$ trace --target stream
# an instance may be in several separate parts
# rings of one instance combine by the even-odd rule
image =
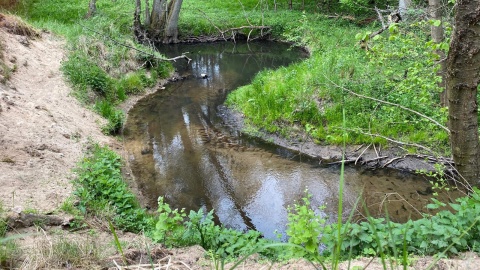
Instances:
[[[159,48],[168,57],[178,56],[185,52],[193,61],[189,64],[180,59],[174,65],[181,78],[141,100],[130,110],[124,131],[124,141],[128,154],[128,160],[139,189],[151,208],[156,209],[158,196],[163,196],[172,207],[195,211],[201,208],[207,211],[214,209],[217,221],[228,227],[241,230],[256,229],[268,238],[276,238],[276,232],[285,233],[288,207],[304,198],[306,188],[312,195],[312,206],[329,222],[334,222],[337,216],[340,170],[338,166],[320,167],[318,161],[310,160],[296,153],[250,138],[242,136],[225,122],[220,108],[229,92],[242,85],[248,84],[257,72],[267,68],[278,68],[306,58],[304,52],[281,43],[226,43],[179,45]],[[352,211],[356,211],[356,217],[361,219],[365,211],[352,209],[360,194],[371,215],[382,215],[386,205],[392,220],[399,221],[421,217],[418,211],[424,212],[432,192],[430,183],[422,177],[391,170],[372,171],[360,168],[345,167],[344,209],[345,217]]]

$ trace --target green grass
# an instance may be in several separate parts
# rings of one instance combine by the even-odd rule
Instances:
[[[398,33],[391,33],[380,39],[370,42],[370,52],[360,48],[354,36],[358,33],[366,30],[341,21],[334,21],[308,14],[303,16],[300,24],[293,26],[286,23],[284,36],[291,40],[303,42],[312,49],[312,57],[301,63],[273,71],[265,71],[258,74],[251,84],[240,88],[228,95],[227,104],[243,113],[250,128],[278,134],[288,137],[295,136],[289,128],[293,125],[301,126],[310,137],[320,144],[341,144],[343,140],[342,129],[342,109],[346,108],[347,127],[348,133],[347,144],[356,144],[376,142],[385,143],[386,139],[375,138],[375,134],[407,142],[425,145],[440,154],[449,155],[448,135],[443,129],[426,119],[395,106],[352,95],[349,91],[406,107],[429,117],[444,125],[446,124],[446,110],[439,105],[439,94],[438,79],[430,48],[424,45],[427,33],[424,25],[404,25],[397,28]]]

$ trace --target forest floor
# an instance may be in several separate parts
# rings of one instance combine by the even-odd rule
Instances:
[[[73,169],[81,158],[86,148],[92,141],[108,146],[124,156],[122,143],[119,139],[104,135],[100,128],[104,120],[83,105],[71,95],[71,88],[65,80],[60,69],[62,61],[65,57],[65,41],[47,32],[25,33],[12,26],[18,24],[8,21],[9,17],[0,16],[0,41],[3,83],[0,84],[0,201],[3,209],[11,215],[22,213],[33,213],[59,216],[68,220],[69,217],[61,213],[60,207],[72,194]],[[113,237],[105,221],[87,219],[88,229],[72,232],[64,229],[60,226],[49,226],[41,225],[11,230],[9,235],[23,235],[18,241],[18,254],[15,258],[16,269],[117,269],[112,261],[120,262],[121,258],[116,253]],[[156,246],[143,236],[120,232],[119,237],[127,257],[131,259],[130,264],[148,263],[145,250],[151,250],[156,264],[175,269],[215,269],[214,263],[208,259],[204,250],[197,246],[184,249],[169,250]],[[298,261],[276,264],[271,268],[269,264],[263,263],[255,255],[237,268],[244,269],[313,269],[312,265],[304,261]],[[440,260],[433,269],[479,269],[480,259],[474,254],[463,254],[461,258]],[[351,267],[358,266],[361,270],[368,264],[367,269],[384,269],[378,258],[370,262],[370,258],[361,258],[349,263]],[[428,257],[412,258],[411,269],[426,269],[434,259]],[[347,269],[348,262],[341,264],[340,269]],[[70,247],[76,247],[75,252],[70,252]],[[0,269],[7,267],[0,265]]]

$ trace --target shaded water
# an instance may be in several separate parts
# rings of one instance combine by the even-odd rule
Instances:
[[[277,68],[303,58],[303,52],[278,43],[254,43],[246,44],[218,43],[214,44],[186,45],[164,48],[163,52],[170,56],[176,56],[188,51],[193,63],[178,62],[176,68],[185,79],[169,84],[166,88],[141,100],[131,109],[125,128],[125,143],[131,167],[139,187],[154,209],[158,196],[164,196],[171,206],[189,210],[214,209],[219,222],[227,226],[242,230],[253,228],[259,230],[267,237],[274,238],[276,230],[283,232],[287,221],[287,207],[302,198],[307,187],[312,194],[312,206],[326,205],[319,213],[331,221],[337,216],[339,167],[322,168],[312,161],[297,161],[292,153],[240,137],[223,123],[217,107],[223,103],[228,92],[239,86],[249,83],[255,74],[265,68]],[[362,189],[371,213],[382,212],[383,205],[389,204],[389,212],[398,220],[404,219],[417,209],[421,210],[428,199],[428,181],[397,172],[385,171],[378,173],[368,172],[346,167],[345,204],[347,215]],[[207,79],[200,78],[202,73],[207,74]]]

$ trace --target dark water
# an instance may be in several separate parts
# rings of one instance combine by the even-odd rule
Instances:
[[[214,209],[219,221],[227,226],[242,230],[254,228],[262,232],[266,237],[274,238],[276,230],[283,232],[287,221],[287,207],[302,198],[307,188],[312,195],[312,205],[316,207],[324,205],[325,209],[316,211],[332,222],[337,216],[339,167],[320,168],[313,162],[293,160],[285,149],[267,147],[257,142],[240,138],[223,123],[218,108],[224,101],[229,92],[239,86],[248,84],[256,73],[266,68],[276,68],[287,65],[304,57],[303,52],[280,43],[253,43],[247,44],[219,43],[215,44],[186,45],[163,48],[163,52],[172,57],[188,51],[193,61],[188,65],[180,59],[176,65],[177,70],[185,79],[169,84],[165,89],[143,99],[130,111],[125,130],[125,142],[132,170],[140,188],[151,206],[155,209],[158,196],[164,196],[172,206],[189,210]],[[427,180],[396,172],[384,171],[379,173],[363,172],[354,168],[346,168],[346,175],[344,211],[349,213],[360,192],[364,189],[364,199],[371,213],[382,212],[384,205],[389,205],[389,214],[400,220],[417,214],[415,208],[421,211],[429,197],[420,194],[430,186]],[[200,78],[202,73],[207,74],[207,79]]]

